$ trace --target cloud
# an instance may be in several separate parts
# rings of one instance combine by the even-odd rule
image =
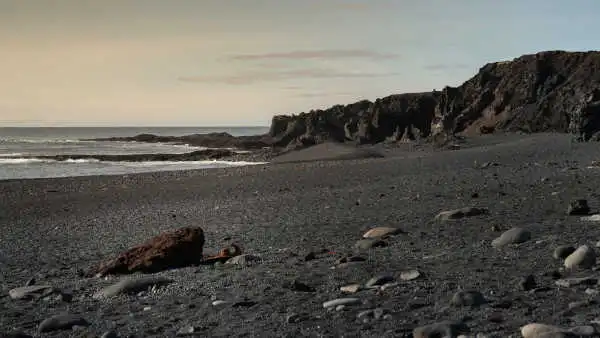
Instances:
[[[398,75],[397,73],[383,73],[351,72],[344,72],[332,70],[313,68],[315,69],[305,69],[284,71],[272,72],[250,72],[241,74],[226,76],[201,76],[179,77],[178,80],[184,82],[211,83],[213,84],[218,83],[232,85],[247,85],[259,82],[273,82],[300,79],[337,79],[360,78],[371,78],[386,77]]]
[[[295,60],[318,59],[331,59],[356,58],[378,60],[399,58],[399,55],[390,53],[383,53],[361,49],[350,49],[346,50],[340,49],[338,50],[333,49],[329,50],[309,50],[301,51],[279,52],[256,54],[241,54],[230,56],[230,60],[249,61],[255,60],[276,59]]]

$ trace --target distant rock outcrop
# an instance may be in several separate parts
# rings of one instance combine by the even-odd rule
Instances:
[[[114,141],[156,143],[164,143],[187,144],[193,146],[197,146],[211,148],[232,148],[248,150],[251,149],[260,149],[271,146],[270,138],[267,135],[241,136],[236,137],[228,133],[223,132],[221,133],[197,134],[182,136],[161,136],[150,134],[141,134],[129,137],[117,137],[90,139],[94,141]]]
[[[390,140],[427,138],[441,140],[460,134],[471,135],[490,133],[498,131],[551,132],[573,133],[584,141],[600,138],[600,52],[578,52],[550,51],[519,57],[512,61],[491,63],[482,67],[476,75],[458,87],[447,87],[440,91],[421,93],[392,95],[372,102],[366,100],[347,105],[337,105],[324,110],[315,110],[297,115],[278,115],[273,118],[269,134],[275,147],[304,147],[328,140],[344,142],[349,141],[361,144]]]

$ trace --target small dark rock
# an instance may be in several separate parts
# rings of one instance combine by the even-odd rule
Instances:
[[[299,280],[293,280],[292,282],[286,283],[285,282],[284,287],[289,289],[293,291],[304,292],[314,292],[317,290],[313,287],[308,285],[298,281]]]
[[[567,210],[567,214],[570,215],[588,215],[590,212],[590,208],[589,208],[587,200],[583,199],[579,199],[571,202],[570,203]]]
[[[309,261],[313,260],[317,258],[316,254],[313,252],[309,252],[306,256],[305,254],[304,261]]]
[[[454,306],[469,306],[473,307],[475,306],[479,306],[486,303],[486,300],[482,294],[478,291],[459,291],[454,294],[450,302]]]
[[[536,278],[532,275],[528,275],[528,276],[522,278],[519,282],[519,288],[525,291],[528,291],[534,289],[537,285],[535,279]]]
[[[32,277],[32,278],[29,279],[25,284],[25,286],[31,286],[36,284],[36,279]]]
[[[61,330],[71,329],[76,326],[88,326],[89,324],[86,320],[81,317],[73,315],[65,314],[61,314],[49,318],[41,322],[37,330],[42,333],[47,332]]]

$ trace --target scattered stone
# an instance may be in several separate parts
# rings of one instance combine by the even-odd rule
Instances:
[[[217,306],[228,304],[229,302],[221,300],[216,300],[212,302],[212,305],[216,307]]]
[[[304,292],[314,292],[317,290],[313,287],[308,285],[298,281],[299,280],[294,280],[291,282],[285,282],[283,286],[293,291]]]
[[[567,288],[579,285],[593,285],[597,284],[599,278],[595,277],[589,276],[587,277],[568,278],[556,280],[555,283],[558,286]]]
[[[313,260],[317,258],[316,254],[314,252],[310,252],[304,257],[304,261],[309,261]]]
[[[380,238],[388,236],[391,236],[404,233],[405,232],[400,229],[391,227],[378,227],[371,229],[364,234],[362,238]]]
[[[528,275],[528,276],[521,278],[519,282],[519,288],[525,291],[528,291],[536,288],[537,284],[533,275]]]
[[[386,247],[387,243],[384,241],[378,239],[372,238],[367,238],[369,239],[364,239],[357,241],[354,247],[357,249],[362,250],[367,250],[380,247]]]
[[[453,296],[450,302],[451,305],[456,306],[479,306],[486,303],[486,300],[482,294],[478,291],[457,291]]]
[[[25,284],[25,286],[32,286],[36,284],[36,279],[32,277],[32,278],[29,279]]]
[[[328,301],[324,302],[323,305],[324,308],[331,308],[336,307],[340,305],[351,305],[360,303],[360,299],[356,298],[337,298],[339,299],[335,299]]]
[[[378,320],[384,318],[387,313],[386,309],[381,308],[377,308],[375,309],[371,309],[362,311],[357,314],[357,319],[361,320],[364,322],[368,322],[372,320]]]
[[[421,273],[417,270],[413,270],[415,269],[412,270],[402,271],[400,274],[399,278],[404,281],[410,281],[416,279],[421,276]]]
[[[308,315],[304,314],[291,314],[286,317],[286,323],[291,324],[293,324],[301,322],[306,320],[309,318]]]
[[[588,288],[584,291],[587,295],[594,296],[596,296],[600,294],[600,291],[596,289]]]
[[[597,222],[600,221],[600,214],[593,214],[595,215],[588,216],[584,216],[580,218],[583,221]]]
[[[501,231],[501,227],[497,225],[493,225],[491,229],[491,230],[495,232],[499,232]]]
[[[497,238],[492,241],[492,247],[499,248],[511,244],[516,244],[523,243],[531,239],[531,233],[527,230],[517,227],[515,227],[508,230],[503,233]]]
[[[198,334],[199,332],[198,328],[195,327],[191,325],[188,325],[181,328],[176,332],[176,336],[194,336]]]
[[[155,277],[151,276],[149,277],[131,278],[127,278],[120,281],[112,285],[105,288],[99,292],[94,295],[95,299],[106,298],[116,296],[122,294],[132,294],[147,290],[148,289],[157,286],[167,285],[173,282],[173,280],[167,278],[161,277]]]
[[[110,330],[105,332],[104,332],[100,338],[119,338],[119,336],[116,331]]]
[[[589,269],[593,267],[596,263],[596,254],[593,249],[586,245],[582,245],[570,255],[565,259],[564,264],[565,268],[570,269]]]
[[[371,288],[380,286],[390,282],[394,281],[394,277],[387,275],[381,275],[379,276],[375,276],[365,283],[365,287],[367,288]]]
[[[89,324],[86,320],[79,316],[67,314],[59,314],[51,317],[41,322],[37,330],[41,333],[60,330],[64,330],[71,329],[75,326],[88,326]]]
[[[163,233],[138,246],[134,247],[119,255],[117,258],[104,263],[94,270],[97,275],[102,276],[113,274],[130,274],[134,272],[153,273],[175,268],[180,268],[198,264],[203,258],[202,254],[204,242],[204,234],[202,229],[198,227],[188,227],[179,229],[172,232]]]
[[[462,333],[468,333],[469,331],[468,327],[464,323],[456,321],[443,321],[441,322],[434,323],[424,326],[418,327],[413,330],[413,338],[427,338],[450,337],[455,337]]]
[[[571,202],[570,203],[567,210],[567,214],[569,215],[573,215],[584,216],[589,214],[590,212],[590,208],[589,208],[587,200],[583,199],[579,199]]]
[[[531,323],[526,325],[521,328],[521,334],[523,338],[541,338],[546,337],[550,338],[561,337],[565,336],[552,336],[547,334],[558,334],[565,333],[565,330],[559,327],[551,325],[535,323]]]
[[[351,284],[349,285],[348,285],[340,287],[340,291],[347,293],[355,293],[361,290],[361,285],[359,284]]]
[[[597,336],[598,332],[594,326],[588,325],[583,325],[585,326],[580,326],[574,327],[568,330],[568,332],[574,335],[579,336],[586,337]]]
[[[443,211],[436,215],[435,220],[444,221],[459,219],[467,217],[472,217],[487,214],[489,213],[488,209],[484,208],[468,207],[447,211]]]
[[[380,290],[383,291],[396,287],[400,285],[400,283],[396,282],[393,282],[389,283],[385,283],[384,285],[380,286]]]
[[[225,264],[230,265],[232,265],[247,266],[252,264],[261,262],[263,260],[258,256],[257,256],[249,254],[242,254],[244,255],[239,255],[231,258],[225,262]]]
[[[553,258],[556,259],[560,259],[564,260],[565,259],[576,250],[573,246],[569,245],[563,245],[556,248],[553,253]]]
[[[21,299],[28,299],[41,296],[56,291],[53,287],[49,285],[33,285],[31,286],[27,286],[15,288],[9,291],[9,295],[11,298],[16,300]]]

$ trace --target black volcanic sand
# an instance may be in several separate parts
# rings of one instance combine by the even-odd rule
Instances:
[[[17,329],[33,335],[42,319],[64,312],[85,317],[90,326],[44,334],[49,337],[98,336],[112,328],[123,337],[169,337],[190,324],[201,336],[278,337],[400,337],[409,336],[415,327],[443,320],[464,320],[473,333],[497,333],[500,337],[519,336],[519,327],[533,321],[568,327],[588,325],[600,315],[598,305],[581,306],[569,311],[569,303],[594,298],[583,291],[597,286],[557,287],[550,275],[563,264],[551,257],[555,246],[566,244],[594,246],[600,236],[600,224],[581,221],[579,217],[564,214],[571,199],[587,198],[593,211],[599,209],[600,169],[587,168],[593,160],[600,159],[600,147],[595,143],[572,143],[569,135],[487,136],[465,143],[463,149],[443,152],[426,149],[407,151],[411,147],[384,148],[385,158],[276,164],[234,168],[114,176],[0,181],[0,288],[0,330]],[[80,277],[78,271],[112,256],[161,232],[184,226],[201,226],[207,234],[206,252],[211,253],[233,241],[241,243],[245,252],[263,257],[263,262],[246,268],[194,267],[158,273],[176,281],[152,292],[97,301],[91,295],[119,278],[101,279]],[[421,276],[384,291],[365,290],[353,295],[363,302],[338,311],[324,310],[322,302],[344,296],[339,287],[353,283],[362,283],[379,274],[396,274],[407,269],[419,269]],[[353,246],[366,230],[376,226],[400,227],[408,233],[388,239],[390,246],[360,253],[367,261],[332,270],[337,259],[354,251]],[[32,277],[40,284],[48,284],[73,294],[73,301],[39,300],[13,300],[7,296],[9,289],[22,286]],[[492,229],[496,226],[502,231],[518,225],[532,231],[531,241],[497,250],[489,243],[502,233]],[[437,212],[466,206],[489,207],[490,214],[442,223],[433,220]],[[451,296],[460,289],[481,291],[490,303],[474,308],[449,307]],[[360,311],[378,307],[388,310],[392,317],[365,323],[356,317]],[[284,287],[285,282],[295,279],[315,288],[316,292],[296,292]],[[519,279],[532,274],[541,290],[524,292],[518,285]],[[257,303],[251,307],[212,306],[214,299],[236,302],[245,300]],[[289,314],[306,314],[298,323],[287,323]],[[315,260],[305,261],[304,256],[312,250],[318,253]],[[488,161],[499,165],[481,168]],[[592,275],[592,270],[578,274]]]

